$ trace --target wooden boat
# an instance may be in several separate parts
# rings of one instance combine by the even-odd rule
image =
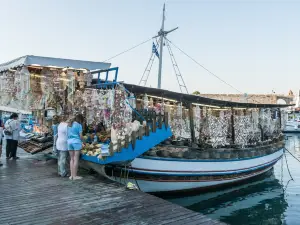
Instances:
[[[266,137],[262,128],[263,135],[257,143],[247,143],[247,146],[242,146],[234,141],[236,133],[233,124],[231,124],[230,137],[230,143],[223,146],[214,147],[200,146],[195,138],[194,129],[190,129],[191,137],[188,141],[177,141],[167,140],[136,158],[132,161],[125,164],[108,164],[101,166],[91,162],[86,162],[89,167],[112,180],[125,184],[130,181],[143,191],[153,193],[166,193],[198,190],[203,192],[228,186],[238,183],[265,173],[271,169],[274,165],[283,155],[284,141],[284,136],[280,133],[280,129],[271,136]],[[160,89],[142,87],[135,85],[123,84],[128,90],[136,95],[138,101],[140,93],[146,93],[150,96],[160,96],[163,94],[164,98],[171,99],[178,101],[201,104],[205,107],[221,107],[225,105],[233,107],[237,110],[242,110],[238,108],[260,108],[261,111],[268,107],[277,110],[281,107],[286,107],[286,105],[264,105],[245,103],[238,103],[221,101],[185,94],[172,92]],[[138,111],[140,115],[146,116],[147,112]],[[195,124],[192,113],[189,121]],[[282,118],[276,117],[275,121],[280,122]],[[234,121],[232,117],[228,122]],[[195,127],[192,123],[190,127]],[[233,115],[235,118],[239,115]],[[168,121],[170,125],[172,121]]]
[[[190,150],[190,156],[194,156],[194,159],[153,156],[153,152],[148,152],[132,161],[128,168],[120,166],[111,166],[107,165],[104,170],[99,171],[95,165],[92,165],[92,168],[103,174],[110,179],[124,184],[129,181],[137,185],[139,189],[145,192],[157,193],[164,192],[193,191],[197,190],[202,192],[209,191],[231,185],[262,174],[270,170],[274,165],[282,156],[284,143],[281,141],[276,143],[263,145],[259,147],[246,149],[218,149],[206,151]],[[172,146],[167,148],[171,150]]]

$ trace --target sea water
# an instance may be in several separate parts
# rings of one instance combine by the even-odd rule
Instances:
[[[300,163],[295,159],[286,151],[285,156],[277,162],[273,169],[266,174],[255,179],[248,183],[240,185],[214,192],[189,196],[185,196],[166,198],[167,200],[206,215],[211,218],[216,219],[231,225],[266,225],[270,224],[275,225],[279,224],[300,225]],[[293,155],[300,160],[300,135],[291,134],[287,134],[286,147]],[[291,174],[289,174],[288,167]]]

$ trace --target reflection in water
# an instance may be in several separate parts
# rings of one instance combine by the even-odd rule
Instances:
[[[212,218],[217,219],[232,225],[249,224],[253,225],[260,224],[300,224],[299,220],[300,214],[300,163],[294,159],[286,151],[286,156],[289,168],[294,180],[291,180],[287,169],[286,163],[284,158],[275,165],[274,169],[252,181],[247,184],[237,186],[220,191],[192,196],[183,196],[167,199],[172,202],[183,206],[192,210],[200,212]],[[288,134],[286,142],[286,148],[300,160],[300,136]]]

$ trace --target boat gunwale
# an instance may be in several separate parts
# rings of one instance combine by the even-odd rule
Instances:
[[[246,158],[234,159],[198,159],[189,159],[171,158],[162,157],[146,156],[141,156],[137,157],[137,158],[153,160],[170,161],[188,162],[224,162],[239,161],[250,160],[267,156],[275,153],[283,149],[284,151],[284,147],[280,147],[278,150],[273,152],[274,153],[268,154],[267,154],[259,156],[250,157]],[[240,150],[243,151],[245,150]]]

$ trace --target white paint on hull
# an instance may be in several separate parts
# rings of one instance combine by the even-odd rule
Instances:
[[[120,178],[116,178],[108,177],[111,179],[124,184],[128,181],[136,184],[143,192],[158,192],[181,191],[186,191],[194,189],[208,188],[213,186],[217,186],[245,180],[257,176],[266,172],[272,168],[274,163],[275,163],[283,156],[283,149],[281,149],[269,155],[249,159],[241,160],[202,161],[198,160],[165,160],[157,158],[156,159],[144,158],[137,158],[132,162],[132,166],[136,172],[137,171],[154,175],[156,174],[161,175],[160,178],[154,176],[151,181],[144,178],[140,178],[136,180],[120,180]],[[188,174],[193,176],[202,175],[219,175],[236,174],[236,176],[230,177],[221,177],[218,179],[212,180],[204,178],[205,179],[186,180],[177,178],[176,180],[164,179],[162,177],[175,176],[182,176]],[[237,175],[242,172],[249,172],[251,173]],[[261,168],[261,170],[257,170],[257,169]],[[256,169],[257,171],[251,171]]]
[[[210,174],[214,175],[221,174],[228,174],[238,172],[243,172],[260,167],[266,164],[279,159],[283,154],[283,149],[282,149],[272,154],[260,157],[245,160],[209,161],[186,160],[181,161],[181,160],[174,161],[145,158],[137,158],[131,162],[131,166],[133,169],[133,171],[138,171],[143,173],[156,174],[161,174],[178,175],[182,174],[197,175],[206,175]]]
[[[156,181],[138,180],[140,179],[134,180],[130,179],[127,181],[129,181],[135,184],[139,187],[141,191],[146,192],[159,192],[178,191],[182,191],[186,190],[186,191],[199,188],[206,188],[212,186],[222,185],[247,179],[257,176],[266,172],[272,168],[272,166],[256,173],[250,174],[246,176],[241,177],[234,179],[223,180],[215,181],[179,181],[181,182],[175,181],[170,182],[168,181]],[[126,183],[126,180],[121,180],[121,182],[119,178],[114,178],[110,177],[110,179],[117,181],[117,182]]]

